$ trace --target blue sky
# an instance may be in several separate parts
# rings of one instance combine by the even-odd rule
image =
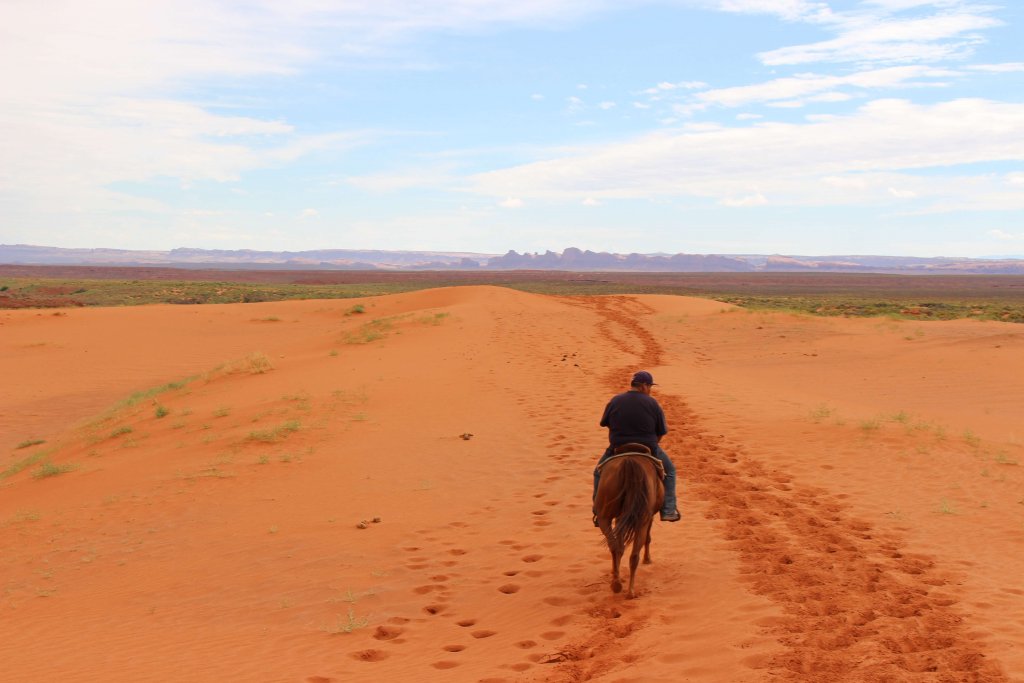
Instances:
[[[370,248],[502,253],[575,247],[615,252],[846,254],[990,256],[1024,254],[1024,4],[1007,0],[663,0],[659,2],[440,0],[424,4],[392,0],[217,2],[206,0],[107,0],[36,2],[13,1],[0,4],[0,242],[70,247],[275,249]]]

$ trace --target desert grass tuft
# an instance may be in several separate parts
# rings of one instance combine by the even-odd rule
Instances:
[[[37,470],[32,473],[33,478],[40,479],[59,475],[77,469],[76,465],[68,463],[58,465],[51,462],[44,462]]]
[[[45,440],[39,439],[30,439],[20,442],[15,448],[15,450],[18,450],[45,443]]]
[[[133,427],[127,425],[123,425],[113,430],[110,434],[108,438],[115,438],[122,435],[131,433],[134,431]]]
[[[292,433],[298,431],[301,427],[301,423],[297,420],[290,420],[266,430],[255,430],[251,432],[248,437],[249,440],[270,443],[278,442],[286,438]]]
[[[810,411],[810,417],[813,422],[818,423],[831,416],[837,411],[826,404],[822,404]]]
[[[368,617],[356,617],[353,609],[349,609],[346,617],[338,616],[337,623],[334,627],[328,627],[324,629],[327,633],[334,635],[344,633],[346,634],[365,627],[370,623]]]
[[[159,419],[167,416],[171,412],[168,408],[158,403],[155,409],[155,417]]]
[[[0,479],[6,478],[14,475],[46,459],[56,448],[52,447],[37,452],[13,463],[0,472]]]

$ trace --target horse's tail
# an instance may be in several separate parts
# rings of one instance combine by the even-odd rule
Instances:
[[[623,547],[627,547],[646,527],[650,513],[649,490],[646,471],[640,463],[631,458],[625,458],[620,470],[621,497],[621,505],[620,512],[616,519],[615,533]]]

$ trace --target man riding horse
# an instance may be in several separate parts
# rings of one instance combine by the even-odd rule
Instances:
[[[633,376],[630,389],[613,397],[605,408],[600,425],[609,429],[609,446],[600,459],[594,471],[594,498],[596,496],[600,475],[600,465],[614,455],[616,447],[633,443],[641,444],[649,448],[651,453],[661,461],[665,472],[664,482],[665,494],[664,501],[660,514],[661,521],[674,522],[679,521],[681,517],[676,505],[676,473],[674,465],[659,444],[661,437],[668,433],[664,413],[659,403],[651,395],[652,388],[655,384],[652,375],[646,371],[638,371]],[[598,526],[595,513],[594,525]]]

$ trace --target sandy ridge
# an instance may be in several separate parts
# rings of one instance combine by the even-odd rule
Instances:
[[[997,662],[986,658],[983,644],[973,637],[958,605],[956,577],[938,567],[933,557],[905,552],[905,542],[896,533],[877,533],[869,522],[851,517],[843,504],[824,490],[795,484],[787,474],[774,470],[700,428],[701,421],[680,396],[658,393],[673,431],[665,441],[680,470],[680,486],[695,485],[697,495],[709,504],[707,517],[725,521],[725,537],[740,558],[748,589],[781,605],[786,617],[765,619],[761,625],[787,647],[784,652],[749,661],[773,680],[880,681],[1009,681]],[[640,318],[654,311],[629,297],[610,297],[586,301],[602,316],[599,332],[619,351],[636,353],[639,367],[657,367],[663,363],[662,349],[653,334],[644,327]],[[608,639],[606,628],[599,626],[578,650],[602,652],[600,660],[622,660],[617,638]],[[591,680],[604,668],[600,665],[572,663],[559,672],[569,681]],[[604,379],[608,390],[616,391],[632,365],[611,370]]]

